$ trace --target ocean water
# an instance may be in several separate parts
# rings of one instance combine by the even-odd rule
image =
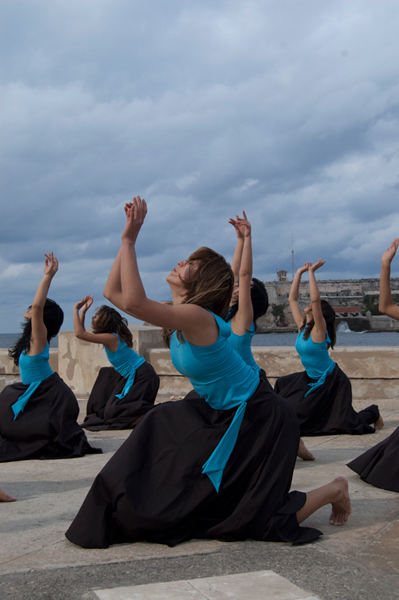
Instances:
[[[337,333],[337,341],[335,347],[344,346],[395,346],[399,345],[399,332],[360,332],[345,331]],[[297,335],[296,333],[269,333],[265,334],[259,334],[255,335],[252,341],[252,346],[294,346]]]
[[[337,341],[336,346],[395,346],[399,345],[399,332],[384,332],[380,333],[374,332],[364,332],[358,333],[350,331],[337,332]],[[295,333],[269,333],[265,334],[256,334],[253,339],[252,346],[294,346],[297,334]],[[19,334],[0,334],[0,348],[9,348],[13,346],[18,338]],[[55,338],[51,342],[51,348],[58,348],[58,339]]]
[[[8,348],[6,349],[13,347],[16,342],[17,341],[20,334],[21,333],[12,333],[8,334],[0,334],[0,348]],[[58,346],[58,336],[54,338],[53,338],[50,343],[50,348],[57,348]]]

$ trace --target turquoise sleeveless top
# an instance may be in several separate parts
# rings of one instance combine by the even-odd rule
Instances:
[[[47,343],[44,349],[39,354],[31,356],[27,355],[25,351],[22,352],[19,358],[19,364],[21,380],[24,385],[29,385],[28,389],[19,397],[17,402],[12,405],[12,409],[14,413],[14,421],[24,409],[29,399],[39,386],[41,382],[51,376],[53,372],[49,364],[49,344]]]
[[[328,343],[330,343],[330,339],[327,332],[324,342],[316,343],[311,339],[311,334],[307,340],[303,339],[305,329],[298,334],[295,345],[297,351],[308,376],[312,379],[316,379],[316,382],[308,384],[311,388],[307,393],[305,397],[325,382],[327,376],[332,373],[336,364],[331,358],[328,353]]]
[[[104,348],[108,359],[117,372],[127,380],[125,385],[121,393],[115,396],[121,399],[127,395],[133,384],[137,368],[145,362],[145,359],[136,353],[133,349],[128,347],[125,341],[121,340],[115,333],[113,333],[118,339],[118,347],[116,351],[112,352],[105,347]]]
[[[251,367],[255,369],[259,372],[261,369],[254,360],[251,349],[251,342],[256,330],[254,322],[245,334],[241,335],[237,335],[231,330],[231,334],[228,340],[230,344],[243,359],[246,364]],[[227,323],[230,328],[231,329],[231,320],[227,322]]]
[[[259,383],[259,373],[248,366],[228,342],[231,330],[224,320],[212,313],[219,328],[219,337],[211,346],[195,346],[186,341],[182,343],[177,339],[176,332],[172,334],[170,342],[170,350],[172,363],[179,372],[188,377],[196,392],[207,401],[210,406],[217,410],[225,410],[238,408],[226,433],[210,457],[203,466],[203,471],[209,478],[218,492],[225,467],[236,442],[248,399],[253,395]]]

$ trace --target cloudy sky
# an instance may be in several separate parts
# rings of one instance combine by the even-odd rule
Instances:
[[[170,299],[165,275],[194,249],[205,244],[232,258],[236,237],[227,219],[245,208],[253,225],[255,276],[272,281],[280,268],[291,272],[291,242],[293,234],[296,266],[321,257],[327,261],[319,279],[378,277],[381,253],[399,233],[398,193],[399,185],[399,6],[396,0],[245,0],[3,0],[0,10],[1,36],[1,142],[0,332],[15,332],[42,276],[44,252],[53,250],[61,263],[49,295],[61,303],[66,313],[65,329],[72,328],[72,305],[87,293],[94,294],[96,306],[101,303],[104,283],[120,243],[124,220],[123,204],[138,193],[147,200],[150,210],[138,244],[139,261],[148,296],[158,299]],[[392,273],[399,276],[399,258]]]

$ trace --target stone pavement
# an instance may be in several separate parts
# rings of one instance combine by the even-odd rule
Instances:
[[[379,402],[386,426],[382,431],[367,436],[335,436],[304,439],[317,458],[312,464],[297,460],[292,488],[307,491],[329,481],[338,475],[345,475],[349,481],[353,512],[348,523],[340,528],[328,525],[329,508],[325,507],[306,522],[322,530],[324,535],[320,540],[308,545],[295,547],[280,543],[247,542],[191,541],[172,548],[160,545],[142,543],[117,545],[105,550],[88,550],[77,547],[66,540],[64,533],[80,506],[94,477],[130,432],[125,431],[89,433],[91,444],[103,447],[104,455],[92,455],[79,459],[55,461],[28,461],[0,464],[0,486],[9,493],[17,496],[17,503],[0,503],[0,600],[58,600],[150,598],[169,599],[164,583],[173,582],[172,591],[179,585],[190,586],[188,598],[244,598],[258,600],[254,590],[260,577],[270,582],[278,574],[280,589],[258,583],[259,598],[298,598],[384,600],[399,598],[399,494],[377,489],[365,483],[345,466],[347,462],[391,433],[399,424],[399,406],[392,399]],[[370,403],[359,401],[354,404],[357,411]],[[222,580],[225,595],[215,591]],[[205,595],[203,584],[215,595]],[[231,588],[226,588],[231,582],[230,575],[236,576]],[[258,574],[272,571],[268,578]],[[154,588],[154,584],[164,584],[162,588]]]

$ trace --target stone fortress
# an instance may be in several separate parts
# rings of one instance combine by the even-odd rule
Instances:
[[[337,325],[344,321],[352,331],[386,331],[399,330],[399,322],[380,314],[378,310],[379,294],[379,279],[320,280],[317,281],[321,297],[329,302],[335,310],[337,315]],[[269,308],[266,316],[258,320],[258,333],[276,331],[296,331],[296,327],[289,308],[288,300],[292,282],[287,275],[287,271],[281,270],[277,274],[278,279],[270,282],[264,282],[269,296]],[[303,310],[310,302],[309,283],[305,281],[300,284],[299,304]],[[399,278],[392,278],[391,283],[391,288],[394,301],[399,305]]]

